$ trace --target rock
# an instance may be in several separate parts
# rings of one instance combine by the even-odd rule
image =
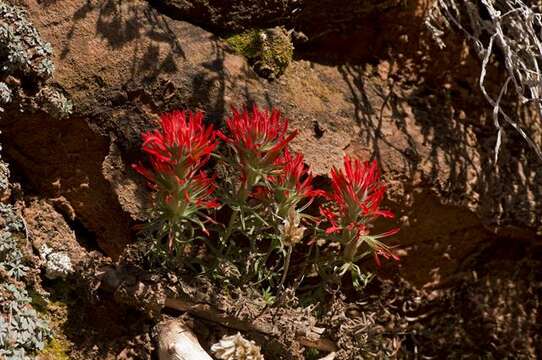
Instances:
[[[321,0],[317,1],[301,0],[248,0],[218,1],[194,0],[164,0],[150,2],[155,6],[163,11],[179,19],[192,22],[213,31],[222,32],[241,31],[254,28],[262,28],[280,25],[306,32],[309,37],[334,32],[354,31],[364,20],[377,12],[402,7],[401,1],[395,0],[376,1],[372,0]]]
[[[45,274],[48,279],[64,278],[71,274],[82,262],[86,257],[87,250],[78,243],[74,232],[59,213],[48,203],[44,200],[35,200],[26,205],[23,211],[23,215],[33,247],[38,251],[40,257],[43,261],[45,268]]]
[[[421,4],[368,22],[366,36],[349,43],[346,37],[335,45],[364,54],[354,62],[293,60],[278,81],[269,82],[257,76],[243,57],[234,54],[213,34],[189,23],[172,19],[147,2],[89,2],[78,0],[39,3],[33,0],[23,0],[29,16],[45,40],[51,43],[56,70],[52,81],[73,100],[73,115],[61,122],[42,112],[22,115],[13,111],[1,120],[6,158],[17,166],[30,185],[49,198],[65,198],[81,223],[96,236],[99,247],[110,256],[117,257],[126,244],[134,240],[132,225],[144,217],[145,184],[128,166],[141,159],[140,132],[156,126],[158,114],[177,108],[206,111],[208,121],[221,124],[232,107],[255,103],[280,108],[300,132],[293,145],[294,150],[304,152],[306,160],[316,174],[325,175],[332,166],[340,166],[345,152],[362,160],[377,159],[390,186],[388,205],[397,212],[402,223],[402,230],[395,240],[407,254],[401,263],[400,274],[417,284],[441,280],[457,272],[471,253],[500,236],[533,240],[542,221],[542,168],[526,146],[511,133],[503,145],[500,165],[491,164],[496,132],[487,114],[490,110],[477,88],[479,65],[460,41],[451,40],[445,51],[436,51],[421,31],[424,18]],[[304,9],[336,5],[323,24],[349,9],[330,1],[303,3]],[[537,135],[541,128],[535,118],[524,114],[524,123]],[[198,3],[185,1],[186,11],[195,11]],[[375,34],[389,26],[382,40]],[[310,39],[313,33],[302,27],[296,30],[303,31]],[[398,41],[406,35],[410,44]]]

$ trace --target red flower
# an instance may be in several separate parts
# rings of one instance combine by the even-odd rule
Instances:
[[[274,175],[269,177],[270,182],[276,189],[276,199],[279,204],[285,204],[287,207],[296,206],[301,200],[308,199],[311,203],[314,197],[320,196],[324,197],[327,194],[322,190],[314,189],[312,185],[313,177],[305,165],[303,155],[297,152],[293,158],[289,151],[285,150],[282,156],[277,159],[275,163],[278,167]]]
[[[195,113],[177,111],[165,114],[161,118],[161,129],[142,133],[143,143],[142,148],[150,157],[150,161],[154,171],[161,174],[174,175],[183,178],[193,173],[198,169],[208,160],[209,156],[216,147],[215,135],[212,126],[205,127],[203,120],[204,114],[200,112]],[[152,182],[157,179],[137,164],[134,168]]]
[[[393,218],[394,214],[389,211],[380,209],[380,203],[383,199],[386,189],[385,183],[381,180],[380,175],[376,161],[362,163],[358,160],[352,160],[347,156],[344,157],[344,172],[335,168],[331,170],[332,187],[333,191],[328,199],[337,204],[342,218],[346,221],[346,225],[356,222],[362,217],[367,220],[371,220],[381,216],[388,218]]]
[[[394,253],[392,249],[388,246],[377,240],[378,238],[374,237],[368,241],[372,241],[372,247],[374,250],[374,257],[376,265],[380,268],[381,264],[379,257],[380,255],[387,259],[392,259],[396,261],[400,260],[399,256]],[[394,235],[399,232],[399,228],[394,228],[382,234],[377,236],[381,238]]]
[[[390,211],[381,209],[380,204],[385,194],[386,186],[381,178],[376,161],[363,163],[358,160],[352,160],[346,155],[344,161],[344,171],[336,168],[331,169],[332,193],[328,195],[329,205],[321,207],[320,212],[331,225],[326,229],[326,234],[342,233],[346,232],[347,237],[341,237],[349,242],[348,250],[349,258],[355,254],[351,253],[364,241],[374,252],[376,261],[379,265],[378,255],[399,260],[389,247],[382,243],[378,239],[394,235],[400,230],[395,228],[381,234],[370,235],[369,224],[378,217],[393,218],[394,214]],[[362,238],[362,242],[357,240]]]
[[[217,147],[216,136],[211,125],[206,127],[203,123],[203,113],[182,112],[178,111],[161,116],[161,129],[147,132],[142,134],[143,142],[142,148],[148,154],[152,170],[138,164],[132,165],[135,170],[147,178],[151,186],[155,191],[155,212],[157,216],[156,223],[167,223],[170,230],[168,244],[170,251],[177,229],[187,222],[197,224],[206,232],[204,222],[210,220],[203,210],[215,208],[220,205],[212,195],[217,186],[212,178],[207,177],[201,168],[208,160],[212,151]]]
[[[279,111],[275,110],[262,112],[255,106],[254,106],[251,114],[246,110],[240,113],[233,109],[233,116],[225,121],[230,135],[228,136],[219,131],[217,133],[218,136],[231,146],[235,153],[241,166],[242,178],[250,182],[251,177],[258,177],[269,175],[274,168],[274,162],[282,153],[287,147],[288,143],[297,135],[297,131],[288,134],[288,121],[282,118]]]

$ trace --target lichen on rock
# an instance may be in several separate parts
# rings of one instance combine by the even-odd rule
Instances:
[[[65,278],[69,275],[74,271],[70,258],[66,252],[55,252],[45,244],[39,249],[40,255],[45,262],[45,269],[46,271],[45,276],[50,279]]]
[[[71,102],[60,90],[46,86],[46,82],[53,76],[54,66],[52,58],[53,52],[51,44],[43,40],[38,31],[28,19],[26,11],[20,8],[0,1],[0,111],[4,111],[4,107],[10,105],[19,105],[19,110],[24,111],[26,107],[42,110],[55,117],[62,118],[71,113]],[[33,86],[22,87],[22,83],[32,84]]]
[[[260,76],[270,79],[275,79],[282,75],[292,60],[293,52],[294,49],[290,35],[283,27],[276,27],[274,28],[259,30],[252,30],[239,34],[233,35],[227,38],[226,42],[233,50],[247,58],[251,63],[254,69]]]

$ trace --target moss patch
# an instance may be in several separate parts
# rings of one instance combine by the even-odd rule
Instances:
[[[70,342],[64,339],[53,338],[45,348],[39,353],[37,358],[41,360],[70,360],[68,354],[72,345]]]
[[[235,52],[246,57],[259,75],[269,79],[273,79],[282,75],[292,60],[293,54],[293,47],[290,36],[284,28],[279,27],[269,29],[259,30],[254,29],[240,34],[236,34],[226,38],[226,42]]]
[[[33,302],[39,305],[38,308],[45,314],[54,334],[53,338],[43,350],[38,354],[37,359],[42,360],[66,360],[71,359],[70,354],[73,346],[72,342],[68,340],[67,329],[69,307],[77,301],[74,297],[73,290],[69,287],[69,283],[63,280],[56,280],[49,284],[48,290],[51,292],[51,298],[46,300],[37,294],[33,295]]]
[[[257,57],[259,52],[260,46],[259,47],[260,37],[260,30],[251,30],[240,34],[236,34],[229,37],[225,40],[228,45],[237,53],[244,56],[248,59],[252,59]]]

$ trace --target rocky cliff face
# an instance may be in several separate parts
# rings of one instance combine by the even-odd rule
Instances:
[[[52,82],[73,104],[73,115],[60,120],[42,111],[24,112],[8,107],[0,120],[5,154],[29,190],[51,200],[66,217],[76,219],[95,235],[100,249],[115,258],[133,238],[132,226],[144,217],[146,196],[144,184],[128,165],[141,158],[139,133],[156,125],[159,113],[178,108],[206,111],[209,121],[221,124],[232,106],[256,105],[278,107],[301,132],[293,146],[304,153],[314,172],[323,175],[347,153],[364,160],[377,158],[390,184],[389,206],[398,212],[402,230],[396,241],[407,255],[401,260],[400,274],[419,285],[436,282],[455,274],[473,253],[502,237],[514,241],[530,241],[540,235],[542,214],[542,167],[530,150],[510,131],[498,166],[492,163],[495,134],[488,107],[477,89],[478,64],[464,45],[450,35],[448,48],[437,51],[422,28],[427,1],[404,6],[385,2],[389,7],[377,21],[371,20],[329,35],[326,41],[300,46],[284,75],[272,83],[257,76],[243,57],[232,53],[216,35],[186,21],[201,24],[211,29],[246,28],[259,23],[248,14],[277,13],[276,26],[293,24],[310,36],[317,37],[316,24],[324,24],[320,11],[310,11],[317,3],[304,2],[300,14],[282,19],[280,14],[293,12],[294,1],[276,7],[240,1],[231,14],[222,10],[222,2],[129,1],[44,1],[22,0],[13,2],[25,7],[42,37],[52,45],[55,70]],[[540,140],[540,125],[523,113],[525,123]],[[349,9],[337,6],[327,24],[340,17]],[[177,7],[178,12],[164,13],[165,5]],[[322,10],[336,2],[322,1]]]

